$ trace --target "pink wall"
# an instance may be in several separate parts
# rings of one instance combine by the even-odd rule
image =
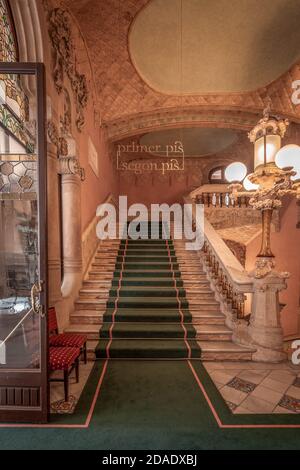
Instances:
[[[76,113],[76,107],[74,95],[69,80],[66,73],[64,75],[63,85],[69,94],[70,98],[71,112],[71,137],[74,139],[76,147],[76,155],[79,159],[81,167],[85,169],[85,180],[81,185],[81,201],[82,233],[96,214],[96,207],[111,193],[117,194],[117,179],[114,175],[113,169],[113,165],[110,158],[104,129],[99,126],[100,114],[97,105],[97,98],[91,66],[88,53],[77,25],[70,17],[72,28],[72,39],[76,57],[76,65],[78,72],[84,74],[87,81],[88,95],[88,103],[86,108],[84,108],[84,116],[85,122],[80,132],[77,128],[75,123]],[[64,92],[58,93],[55,87],[53,76],[53,69],[54,63],[53,58],[50,52],[53,50],[49,36],[47,23],[44,10],[41,8],[41,21],[43,25],[42,29],[44,44],[44,60],[46,67],[46,72],[47,86],[46,90],[48,102],[48,119],[54,122],[60,134],[60,121],[63,116],[65,111],[64,104]],[[89,137],[97,151],[98,155],[99,176],[96,175],[89,163],[88,152],[88,145]],[[52,6],[59,6],[58,2],[54,0]]]
[[[274,256],[275,254],[276,268],[279,271],[288,271],[291,275],[287,282],[289,287],[280,293],[280,301],[287,304],[282,311],[281,318],[285,336],[295,334],[299,332],[298,316],[300,312],[299,308],[300,282],[300,258],[299,254],[300,238],[300,229],[296,228],[298,209],[295,199],[286,198],[283,208],[281,210],[281,228],[280,232],[272,233],[271,238],[271,245]],[[247,247],[246,254],[246,269],[251,270],[254,268],[255,258],[260,249],[261,237],[257,236]]]
[[[128,204],[138,203],[142,203],[148,206],[152,203],[166,203],[171,204],[175,202],[182,203],[182,197],[192,189],[193,185],[190,181],[191,179],[188,175],[183,177],[183,180],[176,181],[174,177],[168,176],[159,181],[158,175],[151,177],[150,175],[146,178],[139,175],[136,177],[130,178],[130,180],[124,178],[124,176],[119,178],[120,182],[119,190],[121,195],[128,195]],[[198,185],[194,185],[195,188]]]
[[[237,160],[242,161],[248,166],[250,172],[253,152],[253,147],[248,138],[246,132],[238,131],[238,140],[226,149],[215,154],[201,156],[201,158],[191,157],[186,156],[185,161],[185,167],[184,171],[176,171],[166,172],[164,176],[160,172],[144,173],[136,175],[132,172],[126,171],[119,172],[119,182],[120,194],[128,196],[129,204],[137,202],[148,205],[152,203],[167,203],[182,202],[183,196],[205,183],[207,183],[210,170],[218,166],[225,165]]]
[[[93,123],[87,122],[85,131],[78,138],[79,148],[80,163],[85,169],[86,179],[82,184],[81,199],[82,227],[83,232],[91,220],[95,217],[97,206],[104,201],[107,196],[111,193],[115,195],[118,193],[118,182],[113,170],[113,165],[110,159],[104,131],[100,129],[96,129]],[[96,176],[88,161],[88,139],[89,135],[92,140],[95,147],[98,153],[99,176]],[[94,114],[86,112],[87,121],[89,121],[89,114]]]

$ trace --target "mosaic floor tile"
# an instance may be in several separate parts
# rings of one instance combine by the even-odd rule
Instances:
[[[237,405],[231,402],[227,401],[226,402],[226,403],[230,410],[233,411],[237,408]]]
[[[291,411],[298,412],[300,412],[300,400],[289,396],[288,395],[284,395],[278,404],[278,405]]]
[[[69,395],[69,399],[70,400],[66,401],[63,399],[59,400],[50,404],[50,413],[57,414],[71,414],[74,412],[77,401],[77,398],[73,395]]]
[[[227,383],[227,386],[231,387],[237,390],[242,391],[246,393],[250,393],[256,388],[256,384],[249,382],[238,377],[235,377]]]

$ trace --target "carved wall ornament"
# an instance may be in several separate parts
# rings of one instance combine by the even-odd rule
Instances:
[[[76,67],[76,63],[75,48],[72,39],[72,35],[71,22],[68,13],[64,10],[60,8],[55,8],[49,12],[48,20],[49,22],[49,34],[55,54],[55,62],[53,75],[56,88],[59,94],[62,92],[63,88],[64,73],[69,78],[76,105],[76,120],[75,120],[77,128],[80,131],[85,123],[84,110],[86,108],[88,100],[88,92],[87,81],[85,75],[79,73]]]
[[[71,111],[71,104],[70,97],[68,92],[65,88],[63,89],[64,95],[64,114],[60,119],[60,123],[61,133],[64,135],[71,135],[71,124],[72,120]]]
[[[53,121],[48,121],[47,124],[47,133],[49,141],[57,147],[57,151],[59,155],[65,156],[68,155],[68,144],[65,138],[60,136],[59,133],[57,126],[55,125]]]
[[[257,258],[255,266],[255,268],[253,271],[249,272],[249,276],[258,279],[274,277],[284,280],[290,277],[290,273],[286,272],[280,272],[275,271],[275,262],[272,258],[264,257],[266,258],[262,257],[261,258]]]

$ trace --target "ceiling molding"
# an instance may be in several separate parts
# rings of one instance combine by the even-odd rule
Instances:
[[[227,128],[248,131],[257,123],[259,113],[252,113],[242,112],[238,110],[234,111],[214,110],[176,109],[178,110],[160,110],[159,112],[149,113],[143,115],[139,114],[120,120],[105,124],[109,141],[117,141],[129,137],[131,137],[157,130],[187,127],[212,127]]]

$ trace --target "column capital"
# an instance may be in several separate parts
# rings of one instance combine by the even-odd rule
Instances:
[[[58,174],[65,175],[76,175],[80,176],[81,181],[84,181],[85,177],[85,175],[84,168],[80,167],[80,165],[79,160],[75,157],[67,157],[63,156],[65,157],[60,157],[58,160]]]

